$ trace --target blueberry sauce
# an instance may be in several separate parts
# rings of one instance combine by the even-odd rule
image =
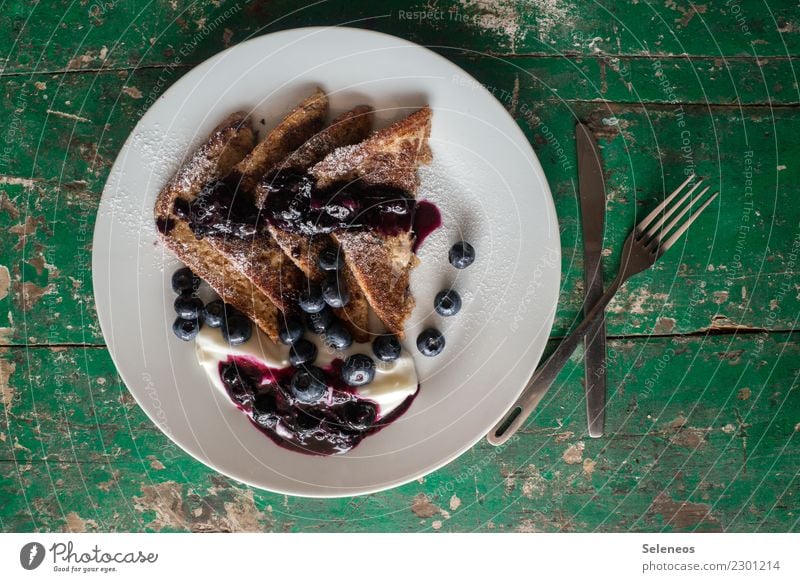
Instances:
[[[323,189],[316,186],[314,178],[310,175],[291,171],[273,173],[264,182],[267,189],[267,203],[263,211],[268,222],[286,231],[309,235],[330,233],[337,230],[353,229],[358,230],[372,230],[388,235],[409,231],[413,225],[416,202],[407,192],[386,186],[375,186],[367,187],[354,183],[336,185]]]
[[[386,186],[364,186],[354,183],[333,186],[325,189],[317,188],[312,175],[293,171],[281,171],[270,175],[264,182],[268,192],[265,207],[260,210],[254,205],[252,197],[238,191],[238,181],[233,176],[207,184],[191,203],[178,198],[173,205],[174,215],[185,219],[198,239],[208,236],[232,236],[240,238],[252,237],[269,223],[285,231],[308,235],[326,234],[343,230],[371,230],[383,235],[394,235],[414,230],[416,237],[415,250],[430,233],[441,225],[441,215],[433,202],[417,201],[405,191]],[[171,228],[171,224],[157,225],[160,231],[165,232]]]
[[[379,411],[378,405],[368,399],[360,398],[355,390],[340,379],[342,360],[336,358],[324,371],[329,392],[321,401],[313,404],[301,403],[292,397],[289,387],[295,368],[291,367],[277,369],[267,367],[255,359],[230,355],[219,367],[220,378],[230,398],[243,411],[249,415],[252,424],[283,448],[310,455],[328,455],[345,453],[360,443],[363,438],[379,430],[400,416],[408,409],[416,394],[410,396],[387,416],[376,421]]]
[[[217,180],[206,185],[192,202],[188,204],[183,200],[177,199],[173,207],[173,212],[177,215],[186,218],[192,231],[198,239],[211,235],[234,236],[240,238],[252,237],[257,231],[258,212],[250,198],[237,190],[237,184],[230,180]]]
[[[184,199],[180,198],[176,198],[173,205],[173,208],[175,215],[181,218],[188,219],[190,210],[190,203]]]
[[[170,218],[166,218],[158,217],[156,220],[156,226],[158,231],[163,234],[167,234],[174,228],[175,224],[174,219]]]
[[[429,201],[419,201],[416,206],[416,211],[414,217],[413,229],[416,236],[414,243],[413,250],[415,254],[422,244],[429,235],[442,225],[442,220],[440,212],[436,205]]]

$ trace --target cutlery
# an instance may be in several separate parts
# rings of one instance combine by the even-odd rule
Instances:
[[[577,152],[580,208],[584,250],[584,284],[585,288],[584,309],[584,316],[588,315],[593,305],[603,295],[602,249],[606,201],[602,161],[599,149],[588,126],[579,123],[576,128]],[[605,417],[606,385],[605,363],[606,357],[606,329],[604,313],[601,313],[584,338],[585,382],[585,392],[588,434],[593,438],[603,437]]]
[[[706,197],[709,187],[705,187],[697,196],[693,196],[703,182],[699,181],[685,191],[696,176],[691,175],[647,216],[636,225],[624,243],[619,270],[613,282],[593,306],[576,329],[559,344],[555,351],[533,375],[515,404],[491,430],[487,436],[489,443],[498,446],[506,442],[521,426],[542,399],[577,346],[592,328],[598,316],[604,313],[605,308],[625,281],[652,266],[686,231],[717,196],[718,192]],[[683,218],[695,205],[705,198],[704,202],[687,219]],[[672,201],[684,193],[676,203]]]

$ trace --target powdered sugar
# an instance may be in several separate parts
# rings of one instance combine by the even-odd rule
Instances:
[[[141,170],[155,177],[161,178],[173,175],[186,155],[191,153],[188,146],[190,141],[188,136],[172,128],[168,131],[156,124],[151,127],[137,131],[131,136],[130,146],[133,152],[141,158],[145,165]]]

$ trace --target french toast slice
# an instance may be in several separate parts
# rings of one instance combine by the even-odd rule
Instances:
[[[224,301],[247,315],[274,341],[278,341],[278,310],[272,301],[264,294],[225,257],[216,251],[207,239],[197,239],[188,222],[185,211],[176,211],[177,208],[187,208],[207,184],[226,175],[251,151],[255,144],[255,134],[244,112],[238,112],[230,115],[213,130],[205,143],[198,148],[180,168],[158,195],[154,211],[157,229],[164,244],[186,265],[197,275],[206,281]]]
[[[307,172],[310,168],[338,148],[360,142],[368,136],[372,128],[373,109],[368,106],[362,105],[344,113],[284,159],[276,168],[279,171]],[[270,224],[269,231],[290,259],[313,281],[319,281],[325,276],[319,268],[316,260],[320,253],[331,240],[326,236],[309,236],[287,231]],[[263,208],[267,200],[269,175],[256,187],[256,203],[259,208]]]
[[[430,134],[432,113],[429,107],[423,107],[407,117],[376,133],[361,143],[337,149],[311,168],[311,173],[316,180],[317,186],[323,188],[355,182],[362,186],[385,186],[403,191],[411,195],[415,193],[419,183],[417,168],[432,159],[428,141]],[[404,323],[415,306],[409,287],[410,271],[418,263],[413,251],[415,236],[412,230],[389,235],[372,230],[340,230],[333,234],[344,254],[347,265],[372,308],[390,333],[404,337]]]
[[[258,209],[251,204],[256,194],[256,186],[263,176],[301,147],[313,140],[323,126],[328,110],[328,97],[318,88],[314,93],[299,104],[244,158],[232,170],[224,180],[236,189],[234,204],[251,206],[251,213],[255,216]],[[207,236],[211,245],[224,256],[283,312],[295,309],[296,300],[304,282],[303,274],[291,261],[287,260],[282,249],[269,232],[264,224],[250,236],[239,237],[228,234],[212,234]]]
[[[364,186],[388,186],[413,194],[418,186],[417,167],[431,161],[431,153],[428,141],[430,134],[432,111],[426,106],[416,111],[407,117],[377,132],[367,139],[360,143],[339,148],[313,167],[311,171],[317,181],[317,187],[326,188],[335,183],[359,181]]]
[[[356,144],[367,138],[372,130],[374,118],[374,111],[372,107],[367,105],[360,105],[341,114],[321,130],[284,159],[279,165],[279,169],[286,170],[307,171],[313,166],[339,147]]]
[[[287,157],[276,169],[280,171],[306,172],[316,163],[320,161],[337,148],[361,142],[368,136],[372,128],[373,110],[369,106],[361,105],[342,114]],[[317,264],[317,259],[322,251],[329,246],[336,246],[330,235],[316,235],[312,236],[286,231],[270,223],[269,232],[285,253],[311,281],[319,282],[324,278],[324,274]],[[345,322],[356,342],[365,342],[369,340],[369,304],[349,267],[345,266],[342,273],[344,281],[350,292],[350,300],[346,306],[334,310],[339,318]],[[267,183],[269,176],[265,177],[256,189],[256,203],[262,209],[267,202]]]
[[[258,183],[267,172],[285,159],[294,151],[306,143],[324,127],[329,108],[329,101],[327,96],[320,88],[316,88],[314,93],[300,103],[243,159],[232,170],[230,179],[238,184],[239,190],[248,193],[253,193]]]

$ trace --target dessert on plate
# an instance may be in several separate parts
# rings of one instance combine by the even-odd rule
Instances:
[[[410,405],[419,388],[413,357],[402,347],[404,325],[415,304],[409,285],[410,273],[417,263],[416,246],[440,221],[436,206],[416,199],[419,166],[430,161],[431,110],[426,106],[381,130],[373,131],[373,110],[361,105],[329,121],[328,96],[316,89],[258,142],[250,118],[240,111],[225,118],[160,191],[155,206],[155,225],[164,244],[187,266],[172,275],[176,311],[175,334],[183,340],[195,340],[198,361],[214,384],[278,445],[301,452],[324,455],[347,452],[372,433],[399,417]],[[444,346],[444,336],[429,328],[416,340],[423,355],[436,355]],[[452,290],[435,307],[440,315],[451,315],[460,309],[460,297]],[[220,298],[205,305],[196,295],[202,279]]]

